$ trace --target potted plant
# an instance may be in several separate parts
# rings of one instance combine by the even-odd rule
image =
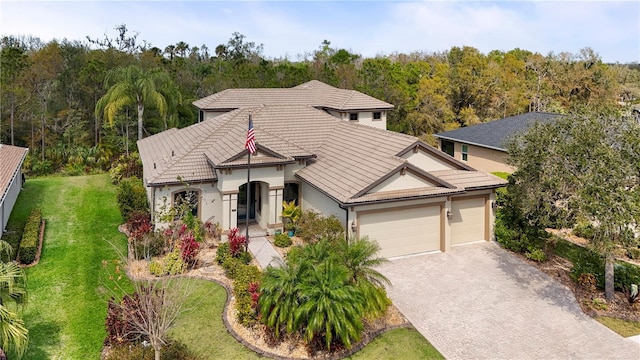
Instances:
[[[289,202],[283,201],[282,217],[285,223],[285,228],[288,232],[288,236],[293,236],[295,233],[296,226],[299,219],[302,213],[300,207],[295,204],[295,199]]]

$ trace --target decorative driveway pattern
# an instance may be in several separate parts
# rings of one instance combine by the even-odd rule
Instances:
[[[397,307],[426,338],[448,359],[640,359],[640,345],[620,336],[583,313],[571,291],[561,284],[493,243],[482,242],[453,248],[450,252],[394,259],[378,269],[394,284],[388,290],[389,295]]]

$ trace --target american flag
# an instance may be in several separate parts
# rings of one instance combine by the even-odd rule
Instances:
[[[255,153],[256,151],[256,147],[254,129],[252,119],[250,114],[249,119],[249,125],[245,147],[249,152],[251,154]]]

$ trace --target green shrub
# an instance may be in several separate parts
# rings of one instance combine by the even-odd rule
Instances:
[[[331,241],[339,240],[344,238],[344,228],[338,218],[333,215],[329,217],[323,217],[322,215],[311,210],[308,210],[303,213],[298,221],[296,234],[306,242],[313,243],[323,239]]]
[[[614,287],[618,290],[623,291],[629,288],[633,284],[640,284],[640,267],[631,264],[625,263],[617,263],[614,267]]]
[[[292,242],[291,238],[286,234],[282,233],[280,234],[276,234],[274,238],[274,245],[283,248],[291,246]]]
[[[220,244],[219,245],[216,251],[216,261],[219,265],[223,265],[227,258],[231,257],[231,255],[230,246],[228,242]]]
[[[573,263],[570,273],[571,276],[576,282],[582,274],[593,274],[597,281],[597,286],[600,288],[604,288],[604,258],[595,252],[585,248],[579,248],[572,254],[572,258],[570,259]]]
[[[533,260],[538,262],[542,262],[546,261],[546,256],[545,251],[539,248],[530,248],[525,254],[525,255],[528,259]]]
[[[183,262],[180,250],[177,246],[173,251],[167,254],[164,259],[164,273],[170,275],[175,275],[182,274],[186,268],[186,264]]]
[[[158,261],[152,261],[149,265],[149,270],[151,274],[158,277],[161,276],[165,275],[164,267],[162,263]]]
[[[30,264],[34,262],[36,257],[39,241],[40,229],[42,221],[42,216],[40,208],[36,208],[31,211],[26,223],[19,249],[20,262],[24,264]]]
[[[129,217],[137,213],[144,212],[148,212],[148,204],[146,191],[142,180],[134,176],[129,178],[123,179],[121,181],[117,191],[117,200],[121,215],[125,221],[129,220]]]
[[[233,289],[236,299],[235,307],[237,320],[244,326],[250,326],[256,323],[258,314],[257,303],[258,299],[253,297],[256,286],[259,282],[261,277],[261,273],[257,266],[240,264],[236,266],[235,271],[233,285]],[[255,284],[252,288],[251,284]]]
[[[133,177],[142,178],[143,174],[142,169],[142,163],[139,156],[138,152],[133,152],[128,156],[125,154],[121,155],[117,161],[113,163],[109,171],[110,176],[113,184],[119,184],[121,180],[126,178]]]
[[[572,231],[574,235],[581,237],[585,239],[592,240],[594,239],[594,230],[595,232],[594,226],[590,223],[592,222],[584,221],[580,221],[574,226],[573,231]]]

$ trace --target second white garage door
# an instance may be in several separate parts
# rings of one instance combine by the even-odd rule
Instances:
[[[453,199],[451,207],[452,217],[450,221],[451,227],[451,245],[457,245],[481,240],[485,240],[485,197],[476,197],[468,199]]]
[[[432,206],[392,209],[359,214],[358,219],[360,236],[367,236],[371,239],[377,241],[381,248],[380,257],[390,257],[406,255],[436,250],[440,250],[440,205],[432,205]]]

